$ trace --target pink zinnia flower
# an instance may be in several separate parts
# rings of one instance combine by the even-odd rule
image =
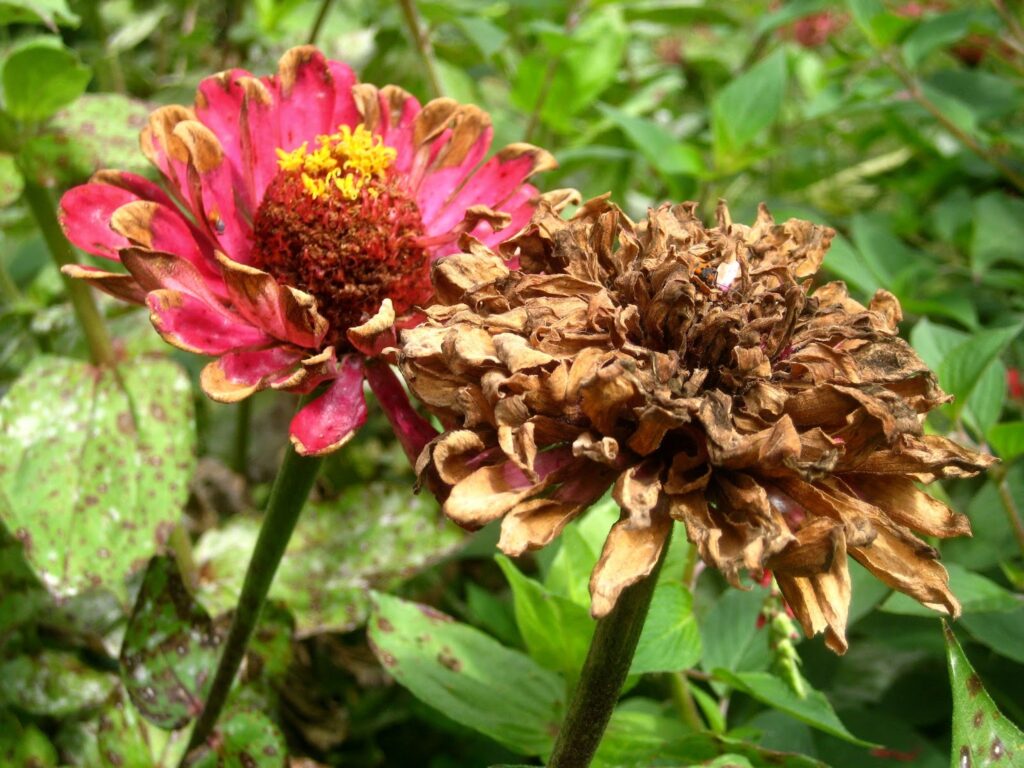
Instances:
[[[153,324],[166,341],[183,349],[216,357],[202,372],[201,386],[212,399],[232,403],[266,387],[307,394],[326,382],[326,390],[296,414],[290,436],[300,454],[323,454],[343,445],[365,421],[364,377],[378,398],[411,456],[435,433],[412,409],[401,386],[388,367],[371,359],[394,337],[393,326],[416,324],[415,307],[431,298],[430,267],[435,259],[458,250],[459,236],[466,232],[491,247],[515,233],[531,218],[539,192],[525,180],[555,164],[547,152],[526,144],[510,145],[483,163],[493,133],[488,115],[475,106],[439,98],[423,106],[402,88],[358,83],[352,69],[310,47],[298,47],[283,55],[277,75],[258,78],[239,68],[207,78],[199,85],[194,108],[176,105],[156,109],[141,136],[141,149],[162,174],[160,185],[124,171],[99,171],[90,182],[64,194],[60,214],[68,239],[89,253],[123,263],[128,274],[78,264],[64,270],[123,300],[148,305]]]

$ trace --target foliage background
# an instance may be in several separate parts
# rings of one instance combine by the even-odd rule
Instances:
[[[241,580],[293,404],[283,397],[258,396],[250,409],[220,407],[200,397],[195,380],[202,361],[164,348],[142,312],[100,302],[124,358],[120,375],[93,370],[28,194],[41,187],[58,193],[103,166],[146,172],[136,138],[151,106],[190,101],[199,78],[232,65],[270,73],[283,50],[314,37],[328,56],[350,62],[368,82],[397,82],[426,100],[437,90],[491,111],[498,145],[526,139],[552,150],[562,166],[542,183],[613,195],[634,217],[663,200],[699,200],[705,217],[726,197],[736,219],[749,222],[763,199],[779,220],[800,215],[839,230],[824,266],[863,299],[884,286],[903,302],[905,332],[957,401],[929,419],[929,428],[988,449],[1004,459],[987,477],[935,489],[974,521],[974,538],[941,545],[964,615],[954,628],[992,698],[1008,719],[1024,723],[1024,524],[1024,440],[1021,325],[1024,306],[1024,27],[1020,2],[794,2],[421,0],[416,7],[426,45],[417,45],[401,3],[346,0],[3,1],[0,10],[3,53],[0,174],[0,388],[0,764],[22,766],[175,766]],[[486,765],[529,761],[546,752],[589,641],[586,576],[614,512],[606,502],[568,529],[557,547],[516,563],[494,556],[495,531],[466,536],[441,519],[429,498],[411,496],[412,474],[379,418],[326,466],[280,573],[218,744],[201,765],[302,765]],[[601,765],[945,765],[967,743],[977,766],[998,762],[991,731],[965,726],[964,713],[993,717],[952,650],[961,717],[952,732],[953,700],[939,619],[855,569],[850,652],[838,660],[818,640],[798,642],[800,673],[773,646],[774,597],[757,584],[748,592],[727,591],[716,574],[700,571],[679,534],[663,573],[631,683],[598,756]],[[411,606],[410,599],[447,612],[455,623]]]

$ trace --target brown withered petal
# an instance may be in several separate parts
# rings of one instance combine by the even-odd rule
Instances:
[[[635,224],[604,196],[586,202],[569,221],[544,202],[528,226],[494,252],[464,235],[461,252],[436,263],[433,276],[438,305],[428,308],[424,325],[403,331],[395,356],[413,391],[449,429],[420,456],[419,477],[444,499],[447,514],[469,528],[503,517],[500,549],[512,555],[543,546],[608,488],[623,511],[591,576],[592,614],[598,618],[610,611],[622,590],[652,571],[674,520],[680,522],[702,558],[739,587],[743,572],[770,569],[807,635],[823,632],[830,649],[843,653],[851,592],[848,554],[888,585],[953,616],[960,610],[936,551],[914,534],[943,537],[970,535],[969,522],[917,486],[937,479],[975,475],[995,460],[922,430],[924,414],[949,400],[915,352],[897,334],[902,312],[895,296],[880,290],[866,307],[849,296],[842,282],[811,287],[834,232],[802,220],[777,224],[762,205],[752,226],[733,223],[724,203],[718,207],[716,227],[705,227],[692,204],[660,206]]]

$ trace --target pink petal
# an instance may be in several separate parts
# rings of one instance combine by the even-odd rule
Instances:
[[[280,148],[289,151],[320,134],[332,133],[336,126],[331,125],[334,112],[335,92],[334,79],[323,54],[311,46],[301,46],[289,50],[281,57],[277,79],[279,97],[276,110],[279,122]]]
[[[502,205],[502,209],[511,215],[511,221],[505,228],[495,231],[485,222],[481,222],[472,230],[471,234],[490,248],[496,246],[520,231],[530,220],[536,208],[535,201],[539,194],[537,189],[531,185],[525,184],[517,190],[511,198]]]
[[[402,104],[387,104],[385,92],[381,91],[381,109],[382,121],[379,131],[385,144],[396,149],[398,153],[393,167],[400,173],[407,173],[411,170],[414,159],[413,122],[421,110],[419,101],[410,94],[401,91]],[[390,112],[392,107],[396,107],[395,113]]]
[[[167,289],[161,289],[149,292],[146,302],[151,311],[151,321],[165,341],[184,350],[206,355],[220,355],[233,350],[270,345],[274,340],[248,324],[236,321],[204,301],[189,294]]]
[[[148,123],[140,135],[140,145],[143,152],[170,182],[173,186],[172,193],[178,196],[181,201],[187,203],[190,199],[187,171],[187,161],[182,158],[183,148],[173,134],[174,129],[180,122],[194,119],[194,113],[186,107],[179,105],[167,105],[154,110],[149,117]]]
[[[416,199],[423,221],[431,221],[447,200],[472,172],[484,157],[490,147],[493,137],[493,128],[488,126],[475,143],[461,163],[455,166],[439,168],[428,172],[416,193]],[[437,151],[443,147],[448,137],[442,136],[435,145]]]
[[[254,210],[258,207],[267,187],[279,170],[276,149],[281,146],[275,109],[276,85],[267,84],[268,79],[243,78],[240,84],[244,94],[241,108],[240,127],[243,152],[243,167],[248,177],[248,185],[251,189]]]
[[[406,391],[389,366],[379,362],[366,364],[366,379],[385,413],[410,461],[414,465],[424,446],[438,435],[437,431],[412,407]]]
[[[144,177],[126,171],[114,170],[100,170],[93,174],[90,180],[91,183],[101,183],[121,188],[136,195],[140,199],[153,201],[173,208],[173,203],[170,197],[156,184]]]
[[[76,246],[91,254],[118,261],[118,251],[129,245],[127,239],[110,229],[110,220],[114,211],[125,204],[140,199],[130,191],[102,183],[88,183],[68,190],[61,199],[58,214],[60,222],[69,241]]]
[[[330,74],[333,79],[335,94],[333,109],[330,126],[332,132],[342,125],[347,125],[353,128],[363,120],[352,95],[352,88],[358,81],[353,69],[341,61],[329,60],[327,63]]]
[[[221,402],[236,402],[268,386],[271,382],[287,374],[296,364],[302,356],[301,351],[280,345],[261,350],[229,352],[209,364],[203,369],[200,380],[203,391],[214,400]]]
[[[145,304],[146,292],[137,282],[133,276],[129,274],[110,272],[87,265],[70,264],[62,267],[61,271],[68,276],[78,279],[84,279],[91,285],[121,300],[141,305]]]
[[[297,452],[302,455],[322,455],[338,449],[353,436],[366,420],[367,410],[362,386],[363,368],[361,359],[353,354],[344,358],[337,377],[323,394],[301,409],[291,421],[290,438]]]
[[[242,196],[245,207],[251,212],[255,210],[256,202],[251,185],[251,175],[246,173],[245,141],[242,136],[248,128],[242,122],[243,103],[245,99],[245,89],[241,83],[243,78],[252,79],[252,74],[242,69],[231,69],[206,78],[198,85],[194,109],[198,120],[207,126],[218,138],[230,165],[234,176],[239,182],[237,190]]]
[[[226,307],[222,306],[207,280],[191,262],[174,254],[133,247],[122,249],[121,258],[123,264],[145,290],[171,289],[189,294],[205,303],[212,305],[215,310],[229,317],[231,313]]]

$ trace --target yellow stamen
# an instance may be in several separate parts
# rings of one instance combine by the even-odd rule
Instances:
[[[394,148],[384,145],[381,137],[372,133],[362,124],[358,124],[354,130],[346,125],[339,126],[338,132],[328,135],[318,135],[315,140],[318,147],[312,151],[307,150],[308,142],[289,152],[277,148],[278,166],[285,171],[301,171],[302,184],[310,197],[317,199],[333,188],[345,199],[355,200],[371,180],[383,177],[397,157],[397,152]],[[368,192],[376,198],[379,191],[372,187]]]

